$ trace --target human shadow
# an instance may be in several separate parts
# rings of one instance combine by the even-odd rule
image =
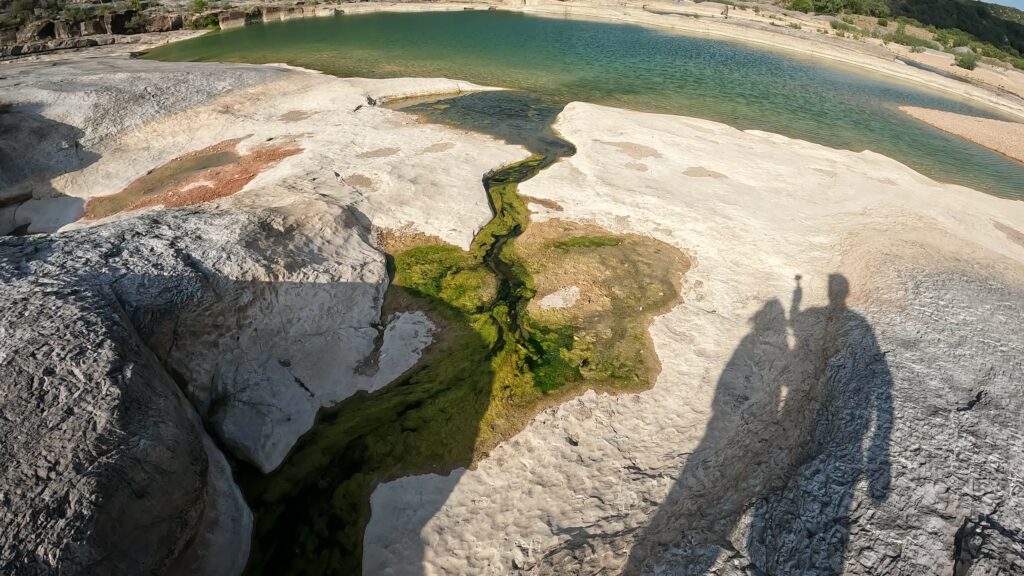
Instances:
[[[633,544],[624,574],[641,574],[670,563],[669,574],[706,574],[725,558],[747,564],[746,571],[755,574],[840,574],[848,539],[849,515],[859,480],[866,476],[869,497],[877,503],[888,495],[890,475],[888,456],[892,422],[891,375],[870,323],[846,304],[850,284],[842,274],[831,274],[828,283],[829,305],[801,311],[803,292],[798,275],[788,321],[778,300],[770,300],[753,318],[753,329],[741,342],[724,369],[715,392],[712,415],[700,445],[689,458],[665,501]],[[741,533],[746,527],[742,519],[752,506],[754,510],[746,539]],[[787,327],[796,341],[791,350],[787,345]]]
[[[867,497],[876,504],[886,499],[890,491],[891,467],[889,460],[893,415],[892,378],[887,361],[868,319],[846,306],[850,282],[841,274],[831,274],[828,283],[829,305],[800,311],[802,291],[798,286],[794,293],[791,320],[796,341],[794,383],[796,395],[783,409],[779,420],[799,422],[802,441],[796,448],[799,466],[788,474],[781,486],[766,493],[756,506],[746,546],[752,564],[767,574],[790,574],[841,575],[850,531],[850,513],[860,481],[866,480]]]

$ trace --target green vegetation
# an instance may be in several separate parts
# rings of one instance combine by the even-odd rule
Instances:
[[[892,42],[906,46],[937,49],[941,48],[936,43],[910,34],[905,31],[906,23],[900,22],[897,27],[896,31],[883,35],[882,39],[887,42]]]
[[[572,237],[554,242],[553,246],[561,250],[577,248],[592,248],[612,246],[618,246],[623,242],[620,238],[613,236],[590,236],[583,235]]]
[[[790,9],[806,12],[814,12],[820,14],[839,14],[844,13],[861,14],[875,16],[890,16],[889,6],[882,0],[792,0],[788,5]]]
[[[890,14],[902,25],[912,25],[933,33],[935,42],[906,33],[905,28],[882,36],[883,40],[908,46],[949,50],[958,46],[969,46],[979,55],[1004,61],[1018,68],[1024,69],[1024,11],[1013,8],[971,0],[791,0],[788,5],[789,9],[822,14],[858,14],[878,17],[878,26],[888,27]],[[832,25],[834,29],[844,32],[853,30]],[[853,20],[843,16],[844,23],[853,24]]]
[[[191,0],[189,4],[189,11],[195,14],[200,14],[206,11],[208,6],[207,0]]]
[[[125,28],[130,31],[137,32],[141,32],[143,29],[145,24],[145,20],[141,13],[134,13],[125,24]]]
[[[676,302],[683,255],[673,248],[646,238],[623,238],[600,233],[600,229],[556,228],[551,222],[528,227],[529,213],[516,187],[550,162],[546,157],[535,156],[486,176],[485,183],[494,215],[475,237],[469,251],[429,241],[397,249],[389,261],[394,277],[385,302],[384,316],[404,310],[424,310],[439,329],[438,339],[409,373],[380,391],[356,394],[320,416],[318,424],[277,471],[266,476],[251,474],[241,482],[256,516],[253,554],[247,571],[254,574],[360,574],[363,531],[369,516],[369,496],[379,483],[410,474],[447,471],[472,464],[502,440],[520,430],[541,407],[574,395],[584,386],[615,391],[649,386],[658,367],[647,334],[648,319]],[[568,280],[609,287],[603,308],[577,313],[526,310],[538,284],[562,283]]]
[[[960,67],[969,70],[973,70],[975,67],[978,59],[978,55],[972,52],[966,53],[957,53],[955,56],[955,64]]]
[[[219,22],[216,16],[212,14],[205,14],[194,17],[191,21],[188,22],[188,27],[192,29],[215,29],[219,28]]]
[[[1019,57],[1024,49],[1024,28],[1019,15],[1014,20],[1011,16],[1021,11],[1003,7],[995,11],[993,5],[973,0],[890,0],[893,14],[909,17],[936,29],[954,29],[969,34],[978,41],[988,43],[1012,56]]]
[[[838,21],[830,21],[830,25],[833,29],[845,32],[854,32],[858,30],[856,27],[844,22]]]

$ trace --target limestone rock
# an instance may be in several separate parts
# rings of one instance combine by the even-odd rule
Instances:
[[[107,30],[103,20],[95,18],[80,22],[80,35],[84,36],[91,35],[106,34]]]
[[[183,25],[183,17],[179,14],[157,14],[149,17],[144,26],[144,32],[167,32],[181,29]]]
[[[45,20],[31,23],[22,26],[17,35],[17,41],[20,43],[26,43],[41,40],[46,40],[54,37],[54,25],[53,21]]]
[[[650,330],[663,368],[654,388],[638,395],[584,395],[540,413],[524,431],[499,446],[475,468],[445,477],[427,475],[396,480],[376,488],[364,546],[364,574],[835,574],[1016,574],[1019,570],[1024,515],[1023,444],[1024,381],[1024,243],[1024,205],[928,179],[877,153],[841,151],[758,131],[740,131],[718,123],[572,103],[561,113],[555,127],[578,151],[520,186],[520,193],[565,207],[532,215],[534,221],[557,218],[593,223],[617,232],[648,234],[683,249],[695,264],[684,276],[683,304],[653,322]],[[650,150],[643,174],[629,168],[636,149]]]
[[[63,39],[67,39],[79,35],[80,29],[74,22],[63,20],[55,22],[54,27],[55,36],[58,40]]]
[[[0,363],[3,367],[3,405],[0,409],[0,451],[6,464],[0,472],[3,506],[0,515],[0,551],[6,570],[13,574],[138,574],[164,571],[189,545],[206,510],[217,505],[223,524],[239,523],[234,542],[222,542],[235,548],[246,545],[248,511],[231,483],[230,471],[210,466],[211,453],[204,448],[202,430],[192,408],[132,328],[119,305],[115,291],[101,281],[88,283],[37,278],[31,271],[32,261],[49,258],[51,245],[43,240],[0,241],[0,280],[5,285],[0,298]],[[228,502],[211,493],[214,486],[236,494]],[[238,572],[242,565],[226,563],[229,572]]]

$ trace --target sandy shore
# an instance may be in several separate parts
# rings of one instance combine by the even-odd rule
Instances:
[[[942,130],[966,139],[991,149],[1013,159],[1024,162],[1024,123],[997,120],[964,115],[945,111],[909,106],[900,106],[900,110],[917,119]]]

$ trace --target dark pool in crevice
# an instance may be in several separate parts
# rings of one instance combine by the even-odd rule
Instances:
[[[493,219],[477,233],[462,265],[446,270],[445,275],[458,275],[462,266],[486,269],[494,278],[494,295],[460,318],[468,324],[486,321],[494,332],[488,343],[456,328],[468,349],[478,349],[462,369],[475,376],[436,376],[444,358],[423,359],[398,380],[372,393],[360,392],[318,413],[316,423],[277,470],[265,476],[249,466],[239,467],[239,481],[255,516],[254,542],[246,574],[355,574],[361,571],[363,532],[370,516],[370,497],[379,482],[426,471],[445,474],[472,462],[478,423],[489,402],[480,403],[480,395],[491,387],[489,367],[512,358],[521,371],[542,370],[549,365],[550,343],[536,333],[527,318],[526,307],[535,294],[529,273],[508,249],[529,223],[528,211],[516,187],[559,159],[575,152],[574,146],[558,137],[549,127],[563,106],[523,92],[482,92],[440,100],[409,100],[393,104],[428,121],[487,133],[528,149],[532,156],[482,175],[482,186],[492,210]],[[437,439],[463,448],[427,457],[426,440],[414,430],[460,419],[454,437]],[[460,313],[441,299],[410,291],[419,304],[445,317],[450,327]],[[459,410],[459,416],[443,416],[444,395],[476,396]],[[389,272],[395,270],[395,255],[389,253]]]

